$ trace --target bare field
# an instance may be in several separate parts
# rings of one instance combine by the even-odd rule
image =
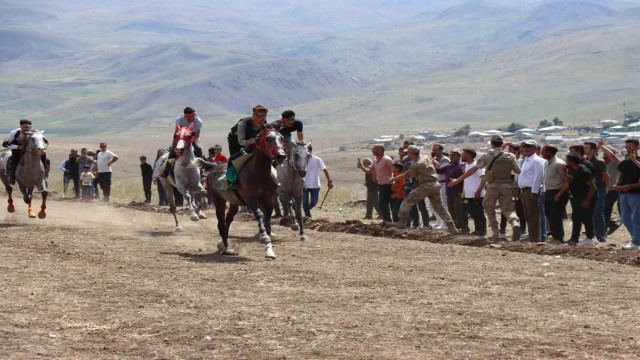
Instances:
[[[238,221],[232,227],[233,241],[241,245],[241,256],[227,258],[214,253],[218,239],[213,212],[208,220],[192,223],[182,218],[187,232],[174,235],[170,215],[102,205],[51,201],[47,220],[28,220],[23,203],[18,205],[17,214],[5,214],[0,237],[0,278],[0,357],[5,358],[330,358],[427,358],[431,359],[492,358],[637,358],[640,342],[636,333],[640,292],[637,267],[561,256],[542,256],[501,250],[348,234],[310,231],[310,241],[302,244],[291,230],[276,225],[275,262],[263,259],[264,247],[252,238],[257,231],[254,222]]]

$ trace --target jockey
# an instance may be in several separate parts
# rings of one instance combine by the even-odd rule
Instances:
[[[295,112],[291,110],[287,110],[282,113],[282,119],[276,121],[271,124],[272,127],[277,130],[283,135],[285,144],[285,150],[290,154],[294,142],[291,140],[294,130],[297,134],[297,141],[304,141],[303,126],[301,121],[295,119]]]
[[[9,180],[11,185],[15,185],[16,177],[16,170],[25,147],[24,141],[25,133],[32,129],[32,121],[23,118],[20,122],[20,127],[11,131],[2,144],[5,148],[11,149],[12,156],[11,154],[9,165],[7,170],[10,174],[10,178]],[[47,167],[46,153],[41,156],[41,157],[45,170]]]
[[[202,158],[202,150],[200,146],[197,142],[199,138],[200,132],[202,125],[202,120],[197,115],[194,109],[190,107],[186,107],[183,112],[185,114],[176,118],[175,123],[177,126],[186,127],[193,123],[193,132],[192,143],[194,154],[196,158]],[[169,157],[162,176],[167,177],[171,169],[171,165],[176,157],[175,149],[176,143],[176,139],[174,135],[172,142],[172,144],[169,150]]]
[[[255,143],[256,137],[264,128],[268,111],[268,109],[261,105],[256,105],[253,109],[253,115],[239,120],[237,124],[232,127],[228,136],[229,148],[229,154],[234,155],[242,150],[242,148]]]

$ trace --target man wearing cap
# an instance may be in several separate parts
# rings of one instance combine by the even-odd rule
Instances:
[[[297,134],[297,141],[303,142],[304,138],[303,129],[303,125],[301,121],[295,119],[295,112],[291,110],[287,110],[282,113],[282,120],[278,120],[271,124],[272,127],[277,130],[283,135],[285,144],[285,150],[290,153],[294,142],[292,140],[292,133],[295,131]]]
[[[268,110],[267,108],[261,105],[256,105],[253,109],[253,113],[251,117],[247,117],[239,120],[237,124],[232,127],[228,137],[229,149],[229,153],[231,156],[241,151],[243,147],[246,147],[255,143],[256,137],[264,128],[266,121]]]
[[[542,188],[544,177],[544,160],[536,155],[537,147],[537,143],[533,140],[525,140],[521,149],[525,158],[518,180],[518,186],[521,191],[520,196],[522,200],[529,233],[529,240],[533,242],[541,242],[541,214],[539,202],[539,197]]]
[[[516,161],[515,155],[504,151],[503,149],[512,143],[504,143],[503,135],[497,134],[491,135],[491,145],[492,149],[481,157],[473,168],[469,169],[459,178],[450,182],[448,186],[452,187],[460,183],[480,169],[485,169],[486,191],[484,206],[492,231],[492,240],[499,239],[500,233],[495,211],[497,202],[499,202],[501,212],[508,220],[512,227],[513,233],[512,240],[519,240],[520,232],[520,224],[518,218],[515,213],[515,205],[513,199],[513,187],[511,177],[511,171],[519,175],[520,169]]]
[[[420,155],[420,148],[412,144],[408,149],[408,154],[414,161],[410,169],[406,172],[392,179],[394,181],[398,181],[408,177],[415,177],[419,184],[418,187],[411,191],[402,204],[399,211],[399,221],[398,226],[403,227],[405,226],[412,208],[420,201],[428,197],[430,200],[434,210],[443,220],[447,226],[447,230],[452,234],[460,234],[449,212],[444,207],[440,195],[440,186],[437,180],[437,176],[434,165],[438,164],[434,159],[427,155]]]

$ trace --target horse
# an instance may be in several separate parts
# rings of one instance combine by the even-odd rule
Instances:
[[[25,133],[24,143],[25,147],[21,160],[16,169],[16,180],[25,202],[28,206],[28,214],[30,218],[35,218],[36,216],[31,204],[34,187],[38,188],[42,195],[42,199],[41,208],[37,216],[41,219],[46,219],[46,201],[48,194],[47,186],[45,176],[45,169],[40,157],[46,152],[46,141],[43,133],[37,130],[33,130]],[[9,183],[9,177],[5,172],[6,167],[10,160],[11,152],[5,152],[0,159],[0,179],[3,183],[8,194],[8,203],[7,210],[12,214],[15,210],[12,197],[12,187]]]
[[[193,124],[191,124],[187,127],[181,127],[176,124],[175,143],[175,150],[179,155],[175,160],[173,167],[173,176],[163,177],[158,178],[165,192],[167,199],[170,204],[170,210],[173,215],[176,224],[175,231],[179,232],[183,230],[178,220],[173,192],[174,187],[182,194],[189,208],[191,221],[197,221],[201,219],[206,219],[206,215],[202,211],[203,203],[206,198],[206,191],[200,182],[200,169],[194,162],[195,157],[192,144],[193,136],[192,132]],[[163,155],[164,159],[162,162],[163,166],[168,160],[169,153]]]
[[[297,142],[292,149],[292,151],[283,164],[276,167],[278,174],[278,179],[281,185],[278,190],[278,194],[283,207],[284,216],[291,216],[291,229],[295,231],[300,230],[300,241],[305,241],[309,238],[304,234],[304,227],[302,219],[302,201],[304,182],[304,178],[306,174],[306,168],[309,162],[311,155],[308,148],[308,144],[301,142]],[[293,206],[295,213],[295,219],[291,210]]]
[[[273,199],[279,184],[272,174],[272,163],[282,164],[286,157],[283,145],[283,136],[274,129],[264,129],[258,136],[257,144],[253,144],[252,158],[247,161],[239,172],[238,176],[237,189],[220,190],[217,185],[218,181],[225,173],[222,166],[214,166],[214,170],[208,173],[208,180],[213,189],[212,193],[215,206],[219,232],[222,239],[218,244],[218,248],[223,255],[233,255],[237,253],[229,248],[228,238],[229,234],[229,228],[240,206],[247,206],[253,212],[258,223],[261,242],[266,244],[265,258],[276,259],[271,242],[271,215],[273,208]],[[227,200],[231,204],[227,213],[226,209]],[[204,160],[196,160],[197,163],[204,164]]]

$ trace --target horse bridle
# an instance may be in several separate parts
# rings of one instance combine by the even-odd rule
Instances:
[[[26,145],[25,143],[24,153],[25,152],[34,150],[32,148],[31,142],[32,140],[32,135],[37,133],[42,134],[41,132],[34,130],[29,130],[31,131],[24,132]],[[48,142],[44,137],[43,135],[43,140],[45,145],[43,151],[45,151],[48,147]],[[35,149],[36,153],[39,149]]]
[[[267,144],[265,139],[265,135],[270,132],[277,132],[277,130],[273,129],[266,129],[261,132],[259,139],[258,144],[256,147],[259,149],[273,161],[274,160],[276,156],[276,152],[281,149],[285,150],[283,145],[277,145],[271,149],[267,149]]]

